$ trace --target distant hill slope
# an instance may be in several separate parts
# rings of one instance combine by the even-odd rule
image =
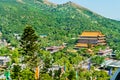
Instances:
[[[109,45],[116,47],[120,46],[117,44],[120,43],[120,36],[119,38],[120,32],[120,22],[110,19],[106,18],[95,13],[83,7],[72,2],[68,2],[64,4],[58,5],[51,3],[47,1],[46,2],[42,0],[1,0],[0,3],[0,30],[1,30],[3,34],[3,38],[7,39],[7,41],[12,43],[14,44],[15,39],[13,36],[14,32],[15,33],[21,34],[23,30],[26,25],[30,25],[33,26],[36,31],[38,35],[45,34],[49,37],[42,43],[48,43],[43,46],[45,46],[59,44],[60,44],[63,42],[71,43],[71,38],[73,37],[77,37],[81,32],[86,30],[86,31],[90,30],[93,31],[95,30],[100,31],[104,34],[106,35]]]

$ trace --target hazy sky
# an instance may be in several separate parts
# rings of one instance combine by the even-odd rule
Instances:
[[[103,16],[114,19],[119,19],[120,21],[120,0],[49,0],[49,1],[60,4],[70,1],[72,1],[78,4],[91,10]]]

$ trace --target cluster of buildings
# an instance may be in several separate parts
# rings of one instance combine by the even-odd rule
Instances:
[[[100,45],[106,45],[106,38],[104,34],[103,34],[99,31],[86,31],[82,32],[82,33],[79,37],[77,44],[75,45],[77,49],[78,48],[89,48]],[[113,50],[108,47],[105,49],[104,50],[100,49],[97,54],[100,55],[104,56],[111,55],[113,51]],[[88,49],[89,52],[93,51],[89,49]]]
[[[74,46],[77,48],[89,48],[100,45],[106,45],[106,38],[104,34],[103,34],[99,31],[86,31],[82,32],[82,33],[79,37],[77,44]],[[54,53],[64,48],[66,46],[63,45],[61,46],[56,46],[46,47],[46,50],[49,51],[51,52],[49,53]],[[97,54],[100,55],[104,56],[109,55],[114,51],[108,47],[105,49],[104,50],[100,49]],[[91,50],[90,51],[89,49],[87,50],[91,52]]]

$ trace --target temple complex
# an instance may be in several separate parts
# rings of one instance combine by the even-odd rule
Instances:
[[[79,48],[83,47],[87,47],[86,48],[95,46],[100,45],[106,45],[105,34],[104,36],[101,32],[97,31],[90,31],[92,32],[88,31],[84,31],[80,36],[78,40],[78,42],[75,46],[78,48],[81,47]]]

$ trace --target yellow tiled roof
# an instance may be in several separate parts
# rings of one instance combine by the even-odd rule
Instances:
[[[79,47],[88,47],[88,44],[84,43],[78,43],[74,46]]]
[[[97,37],[98,36],[104,36],[101,32],[97,31],[90,31],[92,32],[88,31],[84,31],[80,36],[93,36]]]

